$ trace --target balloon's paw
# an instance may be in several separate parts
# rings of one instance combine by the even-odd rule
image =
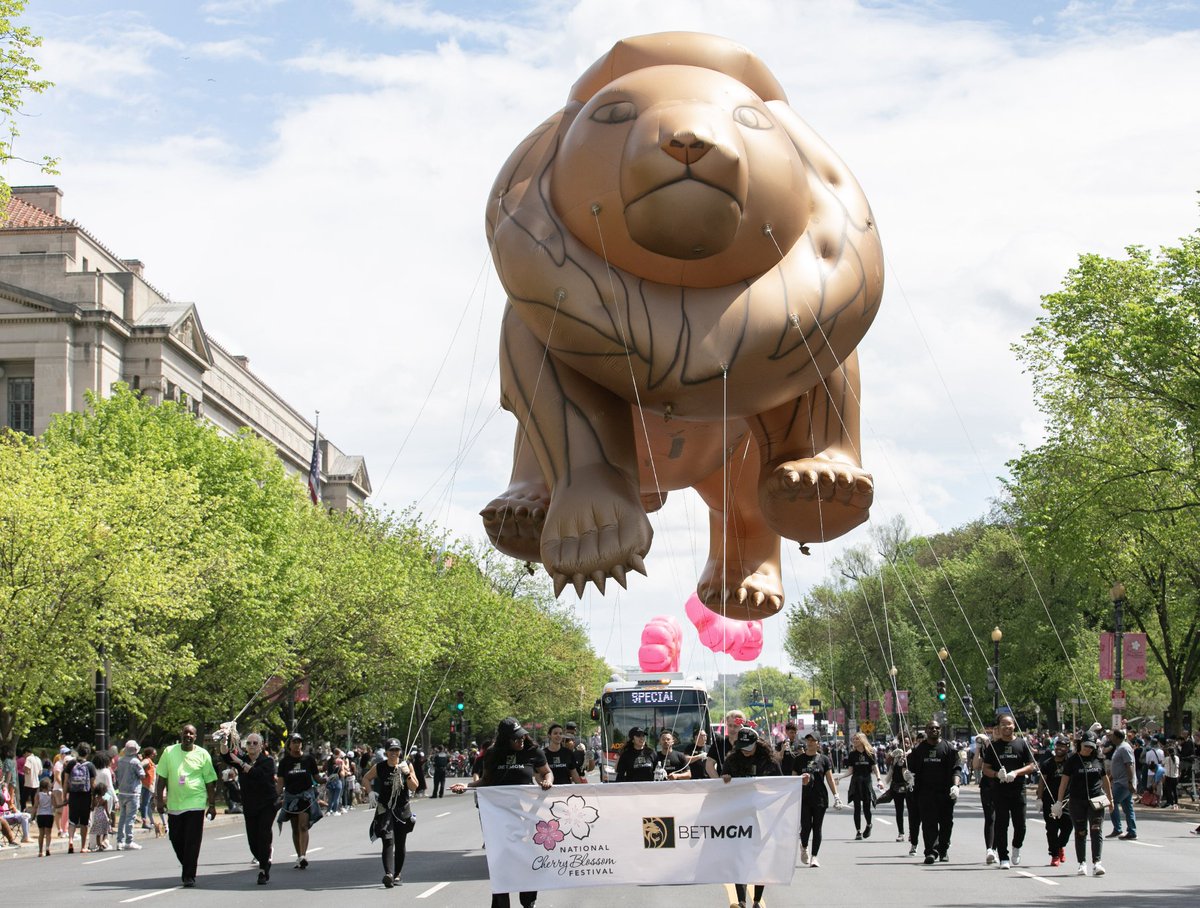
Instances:
[[[590,580],[603,595],[607,579],[612,578],[624,587],[627,573],[632,570],[645,574],[644,557],[649,550],[653,533],[636,491],[621,473],[605,465],[573,470],[572,482],[555,487],[543,530],[540,558],[553,578],[556,596],[570,583],[580,597]]]
[[[784,600],[781,577],[767,564],[756,570],[736,563],[729,563],[722,572],[720,559],[709,559],[697,585],[697,596],[710,610],[729,618],[744,621],[759,620],[775,616],[782,608]]]
[[[542,484],[515,483],[500,496],[494,499],[480,512],[486,532],[493,545],[501,552],[524,561],[540,562],[541,539],[550,501],[548,489]]]
[[[870,474],[851,463],[819,457],[785,461],[763,471],[759,486],[760,507],[767,523],[783,537],[803,542],[821,541],[839,536],[866,520],[873,497],[874,483]]]

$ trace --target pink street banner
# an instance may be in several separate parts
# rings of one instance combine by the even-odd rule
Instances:
[[[845,709],[841,707],[830,709],[830,720],[841,726],[844,726],[846,720]]]
[[[880,715],[880,701],[876,700],[870,700],[868,703],[868,717],[870,721],[875,722],[879,721]]]
[[[1114,680],[1114,664],[1115,634],[1103,631],[1100,635],[1099,648],[1099,680]]]
[[[727,784],[719,780],[556,786],[547,791],[531,785],[485,787],[477,790],[491,889],[499,893],[613,885],[670,885],[748,880],[758,883],[790,883],[797,861],[801,787],[790,779],[759,777],[733,780]]]
[[[893,694],[890,690],[885,692],[883,698],[883,706],[885,714],[892,715],[894,711],[893,704]]]
[[[907,715],[909,711],[909,690],[900,690],[897,692],[898,698],[898,713],[902,715]]]
[[[1138,681],[1146,679],[1147,638],[1145,634],[1137,633],[1123,634],[1123,675],[1126,680]]]

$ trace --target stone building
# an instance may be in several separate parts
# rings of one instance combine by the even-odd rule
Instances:
[[[0,231],[0,424],[30,434],[40,434],[56,412],[83,409],[87,390],[105,394],[120,380],[155,402],[175,399],[231,436],[246,426],[274,445],[289,472],[308,475],[315,426],[251,370],[247,356],[230,354],[206,332],[195,304],[173,301],[145,280],[141,261],[119,258],[83,227],[61,216],[62,192],[55,186],[14,187]],[[325,506],[340,510],[360,508],[371,491],[363,456],[346,454],[322,437],[322,496]]]

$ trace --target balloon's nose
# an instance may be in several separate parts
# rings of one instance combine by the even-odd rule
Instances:
[[[675,132],[662,143],[662,149],[669,155],[685,165],[691,165],[697,162],[714,147],[711,142],[698,135],[692,130],[680,130]]]

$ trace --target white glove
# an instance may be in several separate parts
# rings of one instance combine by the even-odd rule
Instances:
[[[905,784],[911,787],[914,784],[915,778],[913,774],[910,770],[906,769],[903,772],[903,777]]]
[[[1009,780],[1009,776],[1006,769],[1002,766],[996,773],[997,782],[1002,783],[1007,783]]]
[[[410,766],[407,760],[402,760],[398,765],[398,769],[402,775],[407,775],[410,770]]]
[[[957,801],[959,794],[959,785],[952,785],[950,789],[950,797],[951,801]]]
[[[838,810],[842,809],[843,805],[841,800],[839,796],[835,795],[834,804],[834,808]]]
[[[1062,816],[1064,808],[1064,801],[1056,801],[1052,806],[1050,812],[1051,816],[1055,819],[1060,819]]]

